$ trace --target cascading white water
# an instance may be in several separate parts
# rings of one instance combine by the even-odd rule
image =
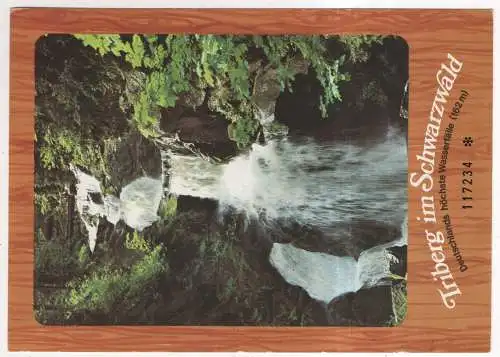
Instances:
[[[406,145],[404,137],[391,130],[386,139],[369,147],[362,147],[351,144],[318,144],[311,140],[294,142],[288,140],[272,141],[264,145],[254,144],[251,151],[235,158],[227,164],[220,165],[192,156],[171,155],[170,182],[169,189],[173,194],[216,199],[222,207],[229,206],[245,212],[251,216],[272,219],[292,219],[301,223],[320,227],[353,220],[358,218],[398,225],[404,220],[406,205],[406,176],[407,168]]]
[[[387,248],[406,244],[407,187],[406,183],[407,167],[406,141],[404,135],[389,127],[387,137],[372,145],[362,146],[349,143],[331,144],[317,143],[311,140],[292,141],[288,139],[272,140],[264,145],[254,144],[249,152],[235,158],[228,163],[219,165],[192,156],[170,155],[170,191],[175,194],[214,199],[218,201],[222,210],[227,207],[241,211],[252,217],[269,221],[278,220],[291,221],[320,228],[333,229],[349,238],[349,232],[345,227],[360,221],[370,221],[401,228],[401,237],[393,242],[377,246],[362,252],[358,260],[351,257],[339,257],[322,253],[309,252],[289,244],[274,244],[270,256],[270,262],[290,284],[301,286],[314,298],[327,302],[344,293],[356,291],[365,286],[373,286],[389,274],[390,258]]]
[[[160,218],[157,214],[163,194],[163,183],[161,179],[155,179],[148,177],[142,177],[135,180],[123,188],[120,194],[121,208],[121,217],[127,225],[139,231],[141,231],[152,224]]]
[[[99,217],[106,213],[104,205],[96,203],[91,199],[91,194],[101,194],[101,189],[100,184],[96,178],[83,172],[73,165],[69,165],[71,170],[77,179],[75,200],[77,209],[88,233],[88,240],[91,251],[94,251],[97,237],[97,233],[99,222]]]
[[[83,172],[71,164],[71,169],[77,179],[76,188],[76,203],[77,209],[88,233],[88,239],[90,250],[93,252],[95,248],[100,218],[104,218],[112,224],[116,224],[119,220],[123,219],[128,226],[137,230],[141,231],[159,219],[157,213],[161,199],[163,195],[163,178],[155,179],[148,177],[139,177],[123,188],[119,198],[112,195],[107,195],[102,198],[103,203],[95,202],[90,195],[94,194],[101,197],[103,196],[100,184],[96,178]]]
[[[311,140],[292,141],[287,139],[272,140],[264,145],[254,144],[249,152],[241,155],[225,164],[217,164],[194,156],[163,152],[161,157],[169,162],[169,190],[172,194],[214,199],[219,202],[221,210],[229,207],[246,213],[250,217],[267,222],[275,220],[290,221],[319,228],[328,228],[344,235],[346,240],[351,237],[345,227],[360,221],[371,221],[393,226],[401,226],[401,237],[395,241],[373,247],[361,253],[358,259],[308,251],[286,244],[274,243],[269,258],[271,263],[288,283],[304,288],[311,297],[326,302],[348,292],[355,292],[361,288],[374,286],[389,275],[390,258],[387,248],[406,244],[406,176],[407,170],[406,143],[404,136],[391,129],[385,139],[366,147],[348,143],[334,144],[317,143]],[[94,202],[90,196],[91,192],[103,196],[99,183],[95,178],[71,167],[77,179],[77,208],[88,231],[90,249],[94,250],[100,216],[115,224],[121,219],[131,227],[141,231],[158,219],[157,212],[163,192],[163,179],[139,178],[123,188],[119,198],[110,195],[104,196],[102,204]]]
[[[400,238],[392,242],[370,248],[362,252],[358,260],[348,256],[340,257],[328,254],[308,251],[295,247],[291,244],[274,243],[269,258],[270,262],[278,271],[288,283],[302,287],[313,298],[328,303],[337,297],[350,292],[355,292],[363,288],[376,286],[391,274],[390,266],[395,258],[386,250],[391,247],[406,245],[407,220],[406,218],[401,227],[402,234]]]

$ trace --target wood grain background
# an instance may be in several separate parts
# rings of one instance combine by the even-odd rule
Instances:
[[[10,170],[9,267],[9,350],[14,351],[298,351],[489,351],[490,342],[491,248],[492,60],[492,12],[480,10],[376,10],[182,10],[42,9],[13,9],[11,17]],[[76,33],[253,33],[270,34],[293,33],[352,33],[397,34],[406,39],[410,47],[409,172],[419,171],[419,164],[414,156],[422,150],[426,124],[436,90],[436,73],[449,52],[465,63],[448,101],[455,102],[462,87],[470,92],[454,134],[449,159],[449,204],[455,235],[469,268],[465,273],[461,273],[449,249],[447,260],[462,292],[453,311],[444,308],[430,273],[433,266],[424,231],[425,227],[415,219],[420,210],[420,190],[409,187],[408,317],[401,326],[390,328],[342,327],[314,328],[232,327],[76,327],[42,326],[33,319],[33,238],[34,214],[33,197],[34,165],[33,161],[34,115],[34,44],[39,36],[45,33]],[[474,178],[474,210],[461,210],[461,163],[465,160],[473,162]],[[472,136],[475,142],[470,149],[460,143],[463,136]],[[449,120],[445,119],[441,129],[441,136]],[[435,155],[440,158],[440,148]]]

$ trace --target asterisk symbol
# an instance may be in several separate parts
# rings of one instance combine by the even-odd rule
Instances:
[[[464,145],[464,146],[468,146],[470,147],[472,145],[473,141],[472,137],[464,137],[463,141]]]

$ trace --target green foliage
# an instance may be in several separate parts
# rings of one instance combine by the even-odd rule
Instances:
[[[127,62],[131,63],[134,68],[142,65],[145,51],[141,36],[133,34],[131,43],[122,40],[120,35],[113,34],[109,35],[86,35],[76,34],[75,37],[81,40],[85,46],[89,46],[98,51],[101,56],[111,53],[116,56],[124,55]]]
[[[210,94],[210,109],[221,114],[235,125],[232,137],[242,148],[250,144],[257,131],[256,109],[252,93],[255,79],[259,72],[274,69],[281,90],[290,89],[298,71],[297,62],[304,61],[313,69],[323,89],[323,93],[320,99],[320,107],[322,114],[326,117],[328,106],[342,100],[339,88],[341,82],[349,80],[349,75],[341,70],[346,57],[330,58],[326,43],[334,37],[328,36],[309,36],[287,35],[283,36],[181,35],[152,36],[140,35],[127,36],[113,35],[82,35],[76,34],[77,38],[103,55],[111,54],[123,58],[135,68],[146,73],[147,77],[141,93],[130,98],[134,110],[133,123],[146,138],[158,135],[159,108],[169,108],[175,106],[179,98],[195,89],[208,90]],[[344,36],[339,38],[346,48],[350,59],[354,62],[366,60],[367,48],[374,43],[380,43],[382,36]],[[259,51],[263,53],[262,60],[251,57]],[[256,68],[250,66],[249,59],[258,64]]]
[[[143,92],[139,96],[138,100],[133,104],[134,110],[134,114],[133,119],[136,126],[139,131],[144,137],[149,138],[153,138],[158,136],[158,130],[157,132],[158,125],[157,118],[152,115],[149,100],[147,93]]]
[[[123,283],[123,276],[119,273],[103,269],[102,272],[94,272],[88,279],[81,281],[68,283],[69,293],[65,300],[65,304],[72,310],[95,310],[102,309],[106,312],[109,312],[111,306],[119,297],[125,293],[126,287]]]
[[[385,106],[389,100],[385,92],[381,87],[379,82],[375,80],[371,80],[363,84],[359,97],[354,104],[358,109],[358,110],[362,110],[365,106],[365,105],[370,103],[379,106]]]
[[[89,139],[84,139],[77,133],[67,128],[54,125],[46,125],[43,140],[38,140],[38,149],[41,167],[37,170],[37,184],[35,187],[35,204],[39,212],[43,215],[50,213],[54,214],[63,207],[60,207],[63,195],[65,194],[64,185],[55,185],[52,179],[47,178],[43,179],[43,176],[55,176],[61,182],[65,182],[65,177],[62,173],[67,173],[71,164],[81,167],[93,169],[91,171],[99,177],[107,178],[109,170],[106,155],[106,150],[102,151],[101,146]],[[69,180],[66,185],[69,186]]]
[[[70,163],[81,167],[98,166],[96,167],[105,166],[105,160],[100,152],[100,148],[90,141],[82,140],[82,138],[77,136],[78,134],[66,128],[58,128],[54,126],[48,126],[42,141],[39,146],[41,162],[44,168],[49,170],[54,169],[67,169]]]
[[[64,295],[62,300],[70,318],[74,314],[91,312],[96,313],[109,313],[114,309],[118,307],[125,312],[137,303],[145,289],[154,284],[159,275],[165,273],[168,269],[167,263],[162,251],[162,247],[158,245],[127,271],[105,267],[93,272],[85,278],[72,281],[67,285],[68,290]]]
[[[35,193],[35,205],[39,212],[44,216],[51,212],[52,210],[57,204],[59,202],[58,197],[55,197],[55,195],[47,193],[38,193],[40,194]]]
[[[57,309],[63,303],[61,295],[57,294],[52,294],[45,290],[41,290],[35,289],[34,316],[37,321],[42,324],[48,324],[52,323],[55,316],[60,315]]]
[[[146,253],[150,252],[151,248],[148,243],[145,239],[143,235],[139,234],[136,230],[132,234],[128,233],[126,235],[125,245],[127,249],[136,250]]]
[[[330,59],[326,46],[327,37],[316,35],[314,36],[289,36],[271,37],[272,40],[264,42],[263,48],[268,58],[278,59],[284,68],[290,66],[290,57],[286,56],[283,60],[283,55],[292,52],[298,52],[302,58],[310,63],[310,67],[315,71],[317,78],[323,89],[323,93],[320,99],[320,109],[323,117],[326,117],[328,106],[342,100],[339,88],[341,82],[349,80],[349,75],[341,71],[340,67],[344,62],[344,56],[336,59]],[[291,76],[288,73],[285,79],[281,78],[282,83],[282,87],[289,86]],[[283,73],[283,69],[279,68],[278,73]]]
[[[206,280],[216,279],[218,282],[216,289],[217,298],[222,302],[226,302],[232,299],[238,302],[248,302],[246,295],[252,295],[247,293],[248,289],[252,289],[250,279],[258,280],[255,276],[256,272],[251,269],[247,261],[244,248],[240,245],[240,239],[237,232],[237,217],[230,217],[222,230],[217,232],[212,232],[198,238],[200,241],[198,250],[199,256],[204,265],[202,268],[204,277]]]
[[[81,267],[85,267],[88,262],[90,258],[90,250],[88,246],[86,245],[82,245],[78,253],[78,261]]]
[[[391,290],[393,309],[394,314],[392,319],[389,323],[390,326],[397,326],[403,322],[407,314],[407,297],[406,278],[397,276],[394,280],[400,280],[400,282],[392,286]]]
[[[341,43],[343,43],[346,48],[348,56],[350,61],[354,63],[366,62],[370,58],[369,48],[376,44],[381,44],[386,36],[376,35],[348,35],[344,36],[340,36],[339,39]]]
[[[109,61],[83,47],[79,41],[70,36],[52,35],[40,39],[37,43],[36,54],[35,141],[35,159],[36,171],[35,202],[38,213],[54,215],[61,214],[67,209],[61,203],[66,201],[64,198],[68,193],[73,177],[69,169],[70,164],[84,168],[102,182],[105,190],[111,189],[109,179],[111,172],[108,159],[114,148],[117,138],[129,129],[127,122],[123,120],[124,114],[119,105],[119,99],[122,94],[124,81],[123,73],[116,61]]]
[[[177,198],[173,196],[169,196],[166,200],[162,200],[160,203],[159,212],[160,217],[163,219],[167,219],[171,217],[176,216],[175,215],[177,211]]]
[[[128,293],[132,295],[136,295],[141,292],[140,286],[153,281],[160,274],[166,271],[168,267],[164,256],[163,255],[162,246],[158,245],[152,250],[141,260],[137,263],[133,265],[129,274],[129,281],[130,289]]]
[[[255,134],[259,128],[259,123],[255,120],[251,118],[244,119],[243,118],[232,123],[228,127],[228,134],[229,138],[237,143],[240,148],[246,147],[253,142]]]
[[[55,279],[57,277],[64,277],[73,273],[78,272],[80,267],[73,251],[69,245],[55,239],[47,240],[43,234],[41,229],[39,229],[36,234],[35,247],[35,270],[39,276],[50,276]]]
[[[349,78],[346,74],[339,73],[339,65],[343,62],[343,58],[341,58],[332,65],[327,65],[324,61],[319,61],[313,66],[317,74],[317,77],[324,89],[324,94],[320,98],[320,109],[323,117],[327,117],[327,110],[329,105],[342,100],[341,95],[339,89],[339,82],[346,80]]]

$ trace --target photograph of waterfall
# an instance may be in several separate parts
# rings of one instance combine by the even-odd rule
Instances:
[[[35,56],[35,159],[34,316],[43,325],[183,325],[252,326],[397,326],[406,318],[407,214],[408,46],[402,37],[374,35],[327,35],[91,34],[47,34],[37,40]]]

